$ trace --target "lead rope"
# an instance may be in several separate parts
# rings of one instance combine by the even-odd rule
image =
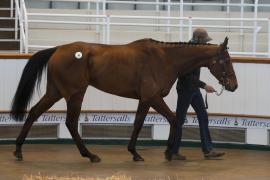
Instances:
[[[222,87],[219,93],[217,92],[214,93],[218,96],[220,96],[222,94],[225,88],[225,86],[222,86]]]
[[[208,104],[207,97],[207,93],[206,91],[205,98],[205,109],[208,109]]]
[[[215,92],[216,95],[219,96],[222,94],[225,88],[225,86],[221,86],[223,87],[221,88],[220,92]],[[208,94],[206,91],[205,98],[205,109],[208,109],[208,105],[207,94]]]

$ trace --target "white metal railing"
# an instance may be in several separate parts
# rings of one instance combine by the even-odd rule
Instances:
[[[24,20],[25,24],[32,23],[41,23],[75,24],[79,24],[96,25],[96,31],[99,32],[101,31],[100,26],[103,26],[102,31],[102,43],[110,43],[110,26],[136,26],[159,27],[165,27],[168,34],[171,28],[178,28],[180,41],[184,40],[183,39],[183,28],[188,28],[189,36],[190,37],[192,33],[192,28],[197,27],[215,28],[226,29],[239,29],[241,42],[243,42],[243,34],[244,30],[251,30],[253,35],[252,36],[252,52],[231,52],[232,54],[245,55],[253,55],[266,56],[270,57],[270,24],[269,19],[265,18],[258,18],[258,7],[269,7],[270,10],[270,4],[259,4],[257,0],[254,1],[254,4],[246,4],[243,0],[239,3],[233,3],[229,0],[224,3],[188,3],[183,0],[179,0],[179,2],[171,2],[171,0],[167,0],[166,2],[159,2],[159,0],[153,0],[153,2],[133,1],[125,1],[103,0],[49,0],[51,1],[88,2],[88,8],[90,8],[90,3],[96,3],[96,15],[70,14],[58,14],[36,13],[28,13],[27,16],[49,16],[76,17],[84,17],[95,18],[96,20],[91,22],[87,21],[84,22],[80,21],[74,21],[66,20],[62,21],[46,20],[40,20],[36,19],[27,21],[26,19]],[[160,11],[160,5],[166,6],[167,15],[166,17],[162,16],[127,16],[107,15],[106,10],[106,4],[137,4],[150,5],[155,6],[156,11]],[[230,13],[230,7],[240,7],[240,18],[214,18],[184,17],[184,6],[215,6],[226,7],[226,13]],[[258,24],[258,22],[263,22],[268,23],[268,52],[260,52],[260,53],[256,51],[257,39],[257,35],[261,28]],[[213,21],[235,21],[239,22],[239,26],[223,25],[223,26],[214,24],[212,25],[194,24],[194,22]],[[162,20],[166,20],[166,23],[133,23],[131,22],[136,19],[145,19]],[[253,18],[244,18],[244,7],[254,7],[254,14]],[[179,6],[180,17],[171,17],[171,6]],[[130,20],[129,23],[111,22],[112,19],[116,19],[122,18]],[[244,22],[253,22],[253,26],[248,26],[244,25]],[[37,45],[29,45],[29,47],[41,47],[43,46]],[[171,20],[177,20],[179,23],[172,23]],[[42,0],[45,1],[50,1],[48,0]]]
[[[259,26],[243,26],[221,25],[194,25],[193,22],[196,21],[202,22],[203,21],[218,21],[216,20],[225,21],[241,21],[246,22],[255,20],[259,22],[265,22],[270,24],[269,19],[265,18],[256,18],[258,19],[250,18],[210,18],[188,17],[179,17],[147,16],[131,16],[109,15],[100,15],[64,14],[39,13],[28,13],[29,16],[42,17],[50,17],[48,16],[55,17],[80,17],[97,18],[105,20],[103,21],[90,22],[88,21],[70,21],[66,20],[62,21],[58,20],[43,20],[37,19],[27,21],[30,23],[44,23],[61,24],[96,25],[103,25],[102,32],[102,43],[110,44],[110,26],[120,26],[155,27],[169,27],[180,28],[180,27],[184,28],[188,28],[189,40],[192,35],[192,28],[200,27],[220,29],[244,29],[253,31],[253,51],[251,52],[231,52],[232,54],[243,55],[247,55],[270,56],[270,51],[263,53],[256,52],[256,48],[254,48],[256,45],[256,40],[254,37],[257,37],[257,33],[260,31],[261,27]],[[174,23],[166,24],[168,23],[163,24],[159,23],[132,23],[132,21],[137,19],[163,20],[176,20],[180,23],[176,24]],[[115,19],[128,19],[130,22],[115,22]],[[29,45],[30,48],[39,47],[43,47],[39,45]],[[270,25],[268,28],[268,39],[270,39]],[[179,33],[179,38],[183,35]],[[113,18],[114,22],[111,22]]]
[[[10,17],[13,17],[14,4],[14,0],[11,0],[10,3]]]
[[[15,0],[15,39],[17,39],[18,31],[18,25],[19,23],[20,39],[20,52],[28,53],[28,18],[25,4],[24,0]]]

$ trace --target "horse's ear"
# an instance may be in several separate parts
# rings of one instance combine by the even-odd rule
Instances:
[[[222,44],[224,49],[227,49],[228,39],[228,37],[225,37],[223,44]]]

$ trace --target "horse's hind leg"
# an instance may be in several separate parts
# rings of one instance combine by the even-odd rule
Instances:
[[[71,96],[67,102],[67,114],[66,125],[70,132],[79,150],[82,157],[86,157],[90,159],[92,163],[93,162],[100,162],[100,158],[96,155],[88,151],[81,138],[78,132],[78,119],[81,111],[81,107],[86,88]]]
[[[145,102],[139,101],[139,102],[138,106],[134,123],[134,128],[132,134],[131,139],[128,146],[128,150],[133,156],[133,160],[136,161],[143,161],[144,159],[136,152],[136,148],[135,148],[138,135],[143,125],[144,121],[145,118],[149,110],[150,106],[149,104]]]
[[[54,93],[53,95],[50,93],[46,93],[38,103],[33,107],[31,109],[27,118],[19,135],[17,138],[16,143],[16,150],[14,153],[15,156],[18,161],[19,159],[19,161],[23,159],[22,152],[22,150],[21,149],[27,135],[33,123],[38,119],[40,115],[46,111],[56,102],[60,99],[61,99],[61,97],[58,93]]]

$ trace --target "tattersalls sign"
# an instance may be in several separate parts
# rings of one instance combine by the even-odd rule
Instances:
[[[233,127],[248,128],[257,128],[270,129],[270,119],[256,118],[237,117],[225,116],[209,116],[209,126],[220,127],[228,127],[235,128]],[[79,123],[113,124],[133,124],[135,117],[135,113],[96,113],[92,112],[90,113],[81,113]],[[47,124],[45,123],[52,124],[64,123],[66,115],[65,113],[44,113],[38,120],[36,123]],[[168,123],[166,119],[162,116],[158,114],[154,113],[149,113],[146,118],[144,124],[163,125],[167,125]],[[24,122],[16,122],[10,117],[8,113],[0,113],[0,125],[5,125],[20,124]],[[196,115],[188,115],[184,125],[191,126],[198,125],[198,121]]]

